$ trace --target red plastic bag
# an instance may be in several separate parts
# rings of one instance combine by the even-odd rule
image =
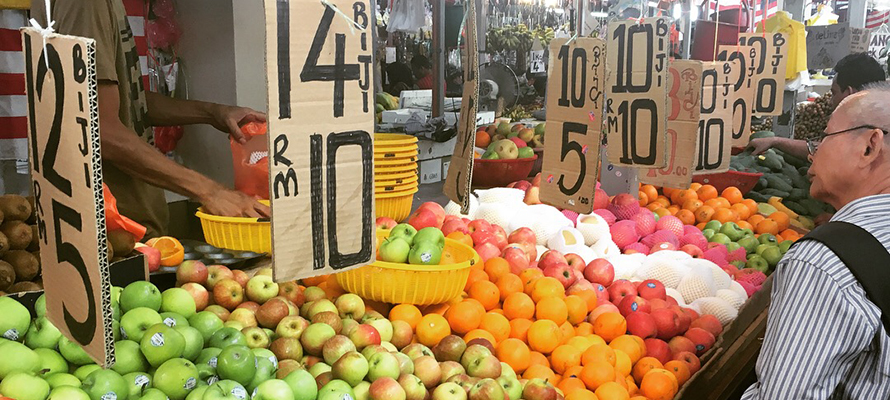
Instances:
[[[235,189],[248,195],[263,199],[269,199],[268,148],[266,137],[267,129],[266,123],[251,122],[241,127],[247,143],[241,144],[231,139],[235,184]]]
[[[136,241],[140,241],[144,236],[146,232],[146,228],[140,224],[120,214],[117,208],[115,199],[107,185],[103,184],[103,189],[105,205],[106,231],[124,230],[133,235]]]

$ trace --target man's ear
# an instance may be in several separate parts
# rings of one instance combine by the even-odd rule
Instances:
[[[867,162],[871,162],[870,158],[872,158],[881,153],[885,146],[884,137],[885,136],[883,132],[877,129],[873,129],[868,133],[866,147],[864,152],[864,156],[868,158]]]

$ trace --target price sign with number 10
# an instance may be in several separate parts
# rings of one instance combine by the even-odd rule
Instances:
[[[269,133],[268,137],[274,266],[274,276],[277,282],[337,272],[373,261],[375,245],[373,174],[373,70],[372,63],[374,7],[366,0],[333,0],[322,2],[279,0],[265,0],[266,23],[266,67],[268,86]]]

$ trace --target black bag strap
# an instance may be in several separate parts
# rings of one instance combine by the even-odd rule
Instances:
[[[890,332],[890,255],[882,243],[866,230],[854,224],[840,221],[832,221],[815,229],[797,241],[794,245],[810,240],[820,242],[836,254],[861,284],[868,297],[882,312],[881,319],[886,332]]]

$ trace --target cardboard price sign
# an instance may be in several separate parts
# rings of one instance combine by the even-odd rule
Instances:
[[[755,85],[746,72],[756,59],[756,48],[749,46],[719,46],[717,60],[722,61],[737,61],[739,65],[739,72],[733,88],[736,96],[732,109],[733,114],[732,133],[732,146],[737,147],[747,146],[751,132],[751,107],[754,102],[754,97],[756,93]]]
[[[454,202],[461,205],[461,213],[466,214],[469,210],[474,159],[474,149],[479,88],[478,79],[478,57],[475,1],[469,1],[465,32],[466,46],[462,54],[463,70],[463,85],[462,104],[458,127],[457,138],[453,155],[444,186],[444,193]]]
[[[806,28],[807,68],[814,69],[833,68],[840,59],[852,52],[862,52],[867,49],[868,41],[868,30],[860,28],[851,28],[847,23],[819,26],[810,26]]]
[[[341,271],[373,261],[375,249],[373,158],[373,137],[374,122],[372,50],[373,6],[366,0],[339,0],[322,3],[284,0],[265,0],[266,24],[266,70],[268,82],[270,197],[273,214],[271,219],[275,280],[290,280]]]
[[[716,173],[728,171],[731,155],[731,126],[727,126],[733,120],[732,108],[735,98],[733,87],[740,72],[738,61],[703,62],[702,81],[701,111],[698,123],[698,155],[695,169],[696,173]]]
[[[667,80],[669,37],[667,18],[651,18],[639,23],[635,21],[614,22],[609,24],[608,31],[606,110],[608,137],[608,160],[615,165],[623,165],[641,168],[660,168],[666,166]]]
[[[28,102],[28,124],[30,165],[38,222],[43,279],[46,296],[46,316],[64,335],[80,345],[97,364],[107,367],[114,364],[114,350],[108,252],[107,247],[98,119],[98,104],[95,62],[95,40],[87,38],[53,35],[46,38],[44,50],[44,37],[34,28],[24,28],[22,32]],[[18,341],[26,332],[3,332],[4,337]]]
[[[882,65],[887,65],[887,54],[886,47],[890,38],[890,32],[880,31],[872,31],[869,39],[869,43],[867,49],[868,54],[877,60]]]
[[[640,177],[641,182],[661,186],[684,189],[689,187],[692,182],[693,171],[696,165],[696,159],[698,143],[698,126],[701,108],[702,80],[702,62],[691,60],[672,60],[669,65],[668,83],[669,109],[667,127],[668,137],[667,156],[668,162],[666,167],[661,169],[650,169]]]
[[[553,40],[550,50],[550,75],[548,79],[547,105],[548,115],[545,136],[546,136],[540,197],[543,202],[585,214],[591,212],[598,173],[599,155],[598,149],[601,143],[605,79],[605,41],[597,38],[578,38],[568,45],[566,39]]]
[[[747,72],[748,79],[754,82],[755,88],[754,102],[752,110],[754,116],[774,116],[782,113],[784,87],[785,83],[785,72],[787,64],[788,42],[783,33],[739,33],[739,45],[754,47],[754,59]]]

